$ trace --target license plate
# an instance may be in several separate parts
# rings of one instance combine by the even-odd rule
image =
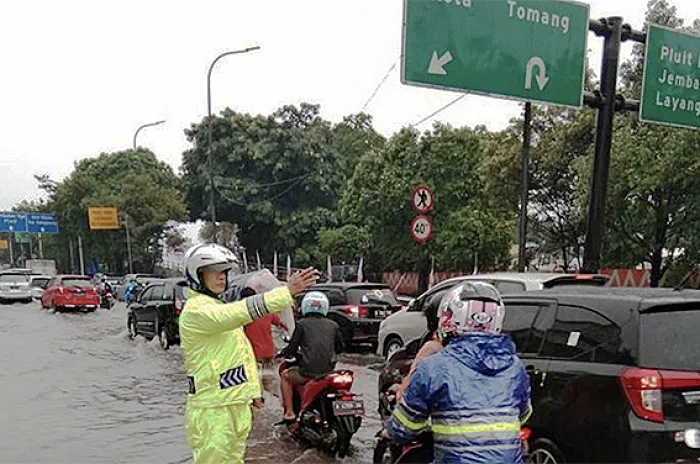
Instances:
[[[334,412],[336,416],[355,415],[364,415],[364,405],[362,400],[354,400],[352,401],[334,401],[333,406]]]
[[[376,310],[375,313],[375,317],[380,318],[384,318],[388,317],[391,313],[391,311],[385,310]]]
[[[20,287],[18,286],[11,286],[10,288],[11,290],[15,290],[15,291],[20,289]]]

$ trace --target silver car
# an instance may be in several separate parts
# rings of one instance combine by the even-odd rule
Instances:
[[[32,302],[32,290],[30,286],[30,276],[23,273],[12,273],[7,272],[0,274],[0,302],[14,302],[18,301],[27,302]]]
[[[51,276],[34,275],[30,277],[30,286],[32,290],[32,295],[35,300],[41,300],[43,292],[46,287],[48,283],[52,278]]]
[[[427,330],[427,321],[425,311],[430,301],[437,297],[441,297],[451,288],[460,283],[467,281],[477,281],[490,283],[496,287],[502,295],[506,295],[570,285],[604,286],[609,282],[609,276],[597,274],[572,274],[538,273],[497,273],[460,276],[440,282],[418,298],[412,301],[403,309],[391,315],[380,324],[378,336],[377,354],[388,357],[409,342],[422,336]]]

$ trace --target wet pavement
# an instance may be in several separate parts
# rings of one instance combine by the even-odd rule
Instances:
[[[186,383],[179,346],[163,352],[156,340],[148,341],[141,337],[130,341],[126,329],[126,308],[121,302],[110,311],[98,309],[95,313],[75,313],[57,314],[33,304],[0,305],[0,384],[3,388],[0,397],[0,462],[161,463],[191,463],[191,456],[185,440],[184,417]],[[281,416],[280,402],[276,396],[267,395],[265,407],[257,413],[247,461],[264,463],[289,462],[329,462],[329,457],[311,449],[305,450],[282,429],[271,427]],[[379,360],[371,355],[344,355],[339,366],[352,369],[357,377],[352,391],[363,394],[366,414],[362,427],[353,438],[351,455],[341,461],[351,463],[371,463],[373,438],[379,427],[376,397],[377,372],[369,367]]]

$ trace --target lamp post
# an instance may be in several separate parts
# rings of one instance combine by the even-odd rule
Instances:
[[[133,148],[136,149],[137,147],[137,137],[140,131],[145,128],[148,127],[156,126],[162,124],[166,122],[165,120],[161,120],[161,121],[154,122],[146,124],[143,125],[138,128],[134,134],[133,141]]]
[[[207,151],[210,191],[210,218],[212,223],[215,223],[216,219],[214,192],[213,169],[211,146],[212,139],[211,120],[210,120],[207,129],[208,142],[207,147]],[[259,50],[260,46],[255,46],[239,50],[224,52],[217,56],[212,62],[209,68],[207,76],[207,112],[209,119],[211,119],[212,112],[211,103],[211,74],[216,63],[222,58],[226,56],[245,53],[252,51]]]

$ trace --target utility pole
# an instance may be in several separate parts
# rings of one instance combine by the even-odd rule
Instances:
[[[78,235],[78,246],[80,265],[80,271],[81,275],[85,275],[85,271],[84,258],[83,252],[82,239],[80,235]]]
[[[74,248],[72,238],[69,238],[69,243],[70,263],[70,271],[71,273],[75,272],[74,252]]]
[[[129,273],[133,275],[133,267],[132,254],[131,245],[130,232],[128,222],[128,215],[124,214],[124,220],[126,232],[127,244],[127,248],[129,267]]]
[[[11,267],[14,267],[14,254],[13,245],[14,233],[10,231],[9,238],[9,243],[10,261]]]
[[[209,68],[207,76],[207,112],[208,116],[207,133],[208,140],[207,147],[207,159],[209,179],[210,197],[209,196],[210,219],[212,223],[216,222],[215,200],[214,183],[213,164],[211,147],[212,141],[212,131],[211,84],[211,77],[214,66],[220,59],[226,56],[245,53],[252,51],[259,50],[260,46],[255,46],[240,50],[230,51],[222,53],[214,59]]]
[[[527,245],[527,212],[529,192],[529,158],[531,137],[532,104],[526,101],[524,111],[523,144],[522,148],[521,171],[520,219],[519,228],[518,272],[524,272],[526,267],[527,261],[526,247]]]

